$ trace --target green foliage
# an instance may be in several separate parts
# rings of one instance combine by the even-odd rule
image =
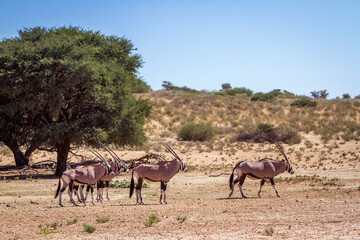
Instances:
[[[350,99],[351,98],[350,94],[346,93],[342,95],[342,98],[345,99]]]
[[[231,89],[231,88],[229,89],[225,89],[216,93],[217,95],[228,96],[243,95],[247,95],[245,96],[251,97],[253,93],[253,91],[249,89],[245,88],[235,88]]]
[[[194,92],[198,92],[197,90],[186,87],[187,86],[180,87],[173,85],[171,82],[167,81],[163,81],[162,87],[166,90],[170,91],[171,90],[177,91]]]
[[[38,227],[41,231],[37,234],[46,234],[46,235],[48,234],[55,233],[55,231],[59,225],[58,222],[54,222],[50,223],[46,223],[45,225],[39,224]]]
[[[291,103],[291,106],[304,107],[316,107],[318,103],[315,101],[313,101],[308,98],[304,98],[306,97],[298,99]]]
[[[271,101],[275,99],[276,97],[275,95],[270,93],[265,93],[259,92],[257,93],[256,93],[252,96],[250,100],[253,101]]]
[[[181,223],[182,223],[187,220],[187,216],[177,216],[176,220],[177,220]]]
[[[84,223],[83,226],[84,231],[90,233],[92,233],[96,231],[96,227],[89,225],[88,225]]]
[[[326,99],[329,94],[327,91],[328,90],[320,90],[318,91],[313,91],[310,93],[313,98],[324,98]]]
[[[78,218],[74,218],[73,220],[67,221],[67,225],[72,225],[78,222]]]
[[[265,123],[261,123],[259,124],[258,124],[257,128],[260,133],[269,133],[274,131],[274,126],[271,124]]]
[[[223,91],[224,90],[231,89],[232,88],[230,83],[223,83],[221,86]]]
[[[288,126],[284,125],[279,125],[281,126],[275,128],[272,124],[265,123],[261,123],[256,126],[251,124],[243,127],[239,132],[236,137],[237,141],[247,142],[252,141],[257,143],[266,142],[283,142],[289,144],[295,144],[301,142],[301,138],[299,134],[293,129]]]
[[[146,138],[143,127],[146,119],[150,116],[151,106],[147,100],[134,97],[133,92],[146,92],[147,86],[137,75],[138,70],[142,65],[141,55],[133,53],[134,47],[130,40],[123,37],[101,35],[99,32],[84,30],[78,27],[65,27],[49,28],[36,27],[20,30],[18,37],[4,40],[0,42],[0,140],[7,145],[30,146],[35,149],[41,145],[56,149],[58,153],[58,160],[64,166],[70,147],[86,144],[94,145],[98,140],[119,145],[139,145],[145,142]]]
[[[264,230],[265,234],[269,236],[272,236],[274,234],[274,230],[271,226],[271,228],[268,228]]]
[[[116,188],[130,188],[130,182],[128,181],[121,181],[121,182],[117,180],[116,181],[112,181],[109,183],[109,187]],[[144,182],[142,186],[142,188],[149,188],[150,186],[150,185]],[[135,185],[137,184],[136,182]]]
[[[108,217],[99,217],[95,220],[99,223],[105,223],[110,221],[110,218]]]
[[[151,214],[148,219],[144,222],[143,221],[144,226],[149,227],[153,225],[153,224],[161,221],[161,219],[155,214]]]
[[[185,141],[205,141],[213,139],[214,135],[214,128],[213,128],[211,123],[188,123],[183,125],[182,125],[178,134],[178,138]]]
[[[337,180],[331,179],[333,180],[330,180],[323,184],[323,185],[327,186],[325,185],[332,186],[336,186],[341,187],[346,185],[341,183],[340,184]]]

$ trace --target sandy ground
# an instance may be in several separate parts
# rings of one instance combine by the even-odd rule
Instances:
[[[302,162],[297,162],[294,176],[284,172],[276,184],[282,198],[277,198],[269,182],[262,188],[262,198],[257,197],[260,181],[246,179],[243,188],[248,199],[241,199],[237,186],[232,199],[227,199],[229,192],[228,182],[232,167],[245,154],[249,158],[256,151],[238,152],[223,161],[219,152],[189,153],[184,157],[189,163],[198,167],[193,171],[178,173],[168,184],[167,196],[168,204],[164,205],[159,204],[160,183],[150,183],[150,188],[143,189],[143,198],[146,205],[136,205],[135,195],[129,200],[129,189],[110,189],[110,200],[92,205],[75,207],[70,204],[68,194],[63,194],[63,207],[58,207],[58,199],[53,199],[58,182],[56,177],[26,178],[9,180],[11,173],[0,171],[0,239],[360,239],[360,177],[359,160],[347,159],[340,164],[336,162],[339,158],[335,152],[331,159],[319,168],[302,167],[307,154],[316,158],[320,149],[313,149],[304,155]],[[350,149],[358,154],[358,147],[356,143],[352,146],[345,144],[336,151],[339,156]],[[151,214],[155,214],[162,220],[148,227],[143,224]],[[92,233],[84,232],[83,223],[96,227],[96,231]],[[116,180],[130,180],[130,173],[117,176]],[[105,223],[97,223],[96,218],[109,217],[109,221]],[[210,171],[207,164],[212,157],[212,170]],[[44,229],[54,232],[47,234],[39,234]],[[55,222],[59,224],[55,230],[49,225]],[[186,221],[180,222],[178,217],[186,217]],[[72,224],[67,223],[76,218],[77,222]],[[294,177],[287,181],[288,177]]]

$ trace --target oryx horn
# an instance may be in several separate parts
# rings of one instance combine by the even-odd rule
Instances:
[[[111,167],[107,160],[100,155],[99,153],[94,150],[89,149],[89,151],[90,151],[95,155],[104,163],[105,163],[106,166],[110,169],[111,169]]]
[[[288,163],[289,161],[287,157],[286,154],[285,154],[283,149],[278,142],[275,142],[275,144],[286,160]]]
[[[125,165],[124,161],[119,158],[116,154],[116,153],[111,150],[109,146],[108,148],[106,145],[99,141],[99,144],[106,150],[107,150],[114,159],[116,161],[120,164],[121,164]]]
[[[181,158],[176,154],[174,150],[170,148],[167,144],[164,143],[163,145],[168,149],[166,150],[169,150],[178,160],[182,162]]]

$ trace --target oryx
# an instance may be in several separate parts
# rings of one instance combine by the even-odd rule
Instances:
[[[99,142],[103,148],[104,148],[110,153],[114,160],[114,161],[110,160],[110,165],[112,172],[111,174],[106,174],[99,179],[98,180],[96,184],[97,184],[97,201],[103,201],[103,189],[105,185],[106,187],[106,192],[108,201],[109,199],[108,190],[109,182],[121,172],[125,172],[129,170],[123,160],[120,159],[110,148],[106,147],[103,143]],[[75,186],[74,189],[76,195],[80,203],[86,201],[89,190],[91,189],[91,193],[93,194],[93,189],[94,185],[92,185],[88,184],[87,187],[85,197],[83,195],[83,191],[82,186]],[[106,161],[104,157],[101,154],[94,150],[89,150],[96,156],[104,161]],[[78,192],[80,192],[80,197],[78,193]],[[79,168],[81,167],[80,165]]]
[[[97,192],[98,190],[97,196],[97,200],[99,201],[103,201],[103,190],[105,187],[106,191],[106,196],[109,201],[110,199],[108,193],[108,189],[110,181],[122,171],[127,172],[129,171],[124,161],[118,157],[118,156],[115,152],[111,150],[111,148],[106,146],[106,145],[99,141],[99,143],[104,149],[108,151],[114,160],[116,164],[115,170],[113,167],[114,173],[115,174],[108,174],[99,179],[99,180],[97,184]]]
[[[136,203],[143,204],[141,193],[142,184],[144,179],[148,181],[155,182],[161,182],[160,200],[160,204],[162,204],[162,198],[164,195],[164,202],[166,205],[166,196],[165,192],[166,190],[167,184],[173,176],[181,170],[184,171],[188,171],[185,165],[179,156],[166,144],[163,145],[173,154],[175,158],[171,161],[160,161],[155,164],[141,164],[133,169],[130,187],[130,192],[129,197],[131,198],[133,194],[134,190],[134,175],[137,179],[136,194],[137,199]]]
[[[291,165],[282,148],[278,143],[274,143],[280,151],[283,156],[284,156],[285,160],[278,161],[268,158],[262,159],[256,162],[252,162],[242,161],[237,164],[234,168],[230,177],[229,182],[231,192],[229,193],[229,199],[233,193],[234,189],[234,185],[239,182],[239,187],[242,197],[245,198],[247,197],[243,194],[242,187],[246,177],[247,176],[254,179],[261,179],[260,188],[258,192],[258,196],[261,197],[260,192],[261,194],[261,189],[264,184],[266,179],[269,179],[275,191],[277,196],[280,197],[277,190],[276,190],[274,181],[274,177],[283,172],[287,171],[291,174],[295,173]],[[233,182],[233,179],[235,169],[238,176]]]
[[[102,162],[98,164],[90,165],[82,168],[76,169],[68,169],[64,171],[59,179],[58,186],[56,193],[55,198],[59,195],[59,205],[62,206],[61,200],[62,194],[69,185],[68,193],[70,197],[70,200],[73,205],[77,206],[72,196],[72,192],[74,185],[92,185],[96,184],[99,179],[105,175],[113,172],[109,163],[105,159],[99,158]],[[63,183],[63,185],[61,189],[61,179]],[[93,195],[92,197],[92,202],[94,205]],[[84,202],[86,206],[86,196]]]

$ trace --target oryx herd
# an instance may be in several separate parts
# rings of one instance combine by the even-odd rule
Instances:
[[[58,186],[55,197],[59,196],[59,205],[63,207],[61,199],[63,193],[68,187],[68,194],[73,205],[78,206],[73,198],[74,193],[77,197],[78,201],[86,205],[87,195],[91,189],[92,203],[95,205],[93,194],[93,187],[97,184],[97,201],[103,202],[103,189],[106,188],[106,197],[110,201],[108,193],[109,182],[121,172],[129,172],[128,168],[123,160],[122,160],[107,146],[100,142],[99,143],[110,155],[112,159],[107,160],[95,150],[88,149],[101,161],[86,161],[78,165],[63,172],[59,180]],[[155,164],[141,164],[133,168],[131,177],[129,198],[131,198],[136,188],[136,204],[144,204],[141,194],[142,185],[144,180],[152,182],[161,182],[160,197],[160,204],[167,203],[166,198],[166,192],[167,184],[174,175],[180,171],[186,171],[187,169],[181,158],[167,144],[163,144],[166,148],[175,158],[171,161],[160,161]],[[235,184],[239,182],[239,188],[242,198],[246,198],[242,190],[242,186],[245,180],[246,176],[257,179],[261,179],[260,188],[257,195],[261,197],[260,192],[267,178],[269,179],[278,197],[281,197],[275,187],[274,177],[286,171],[293,175],[294,171],[282,147],[277,142],[275,144],[285,159],[280,161],[267,158],[262,159],[256,162],[241,161],[235,166],[229,179],[230,193],[228,197],[229,199],[233,193]],[[234,170],[237,174],[237,178],[234,181]],[[83,189],[86,185],[86,192],[84,197]],[[138,181],[135,188],[134,177]]]

